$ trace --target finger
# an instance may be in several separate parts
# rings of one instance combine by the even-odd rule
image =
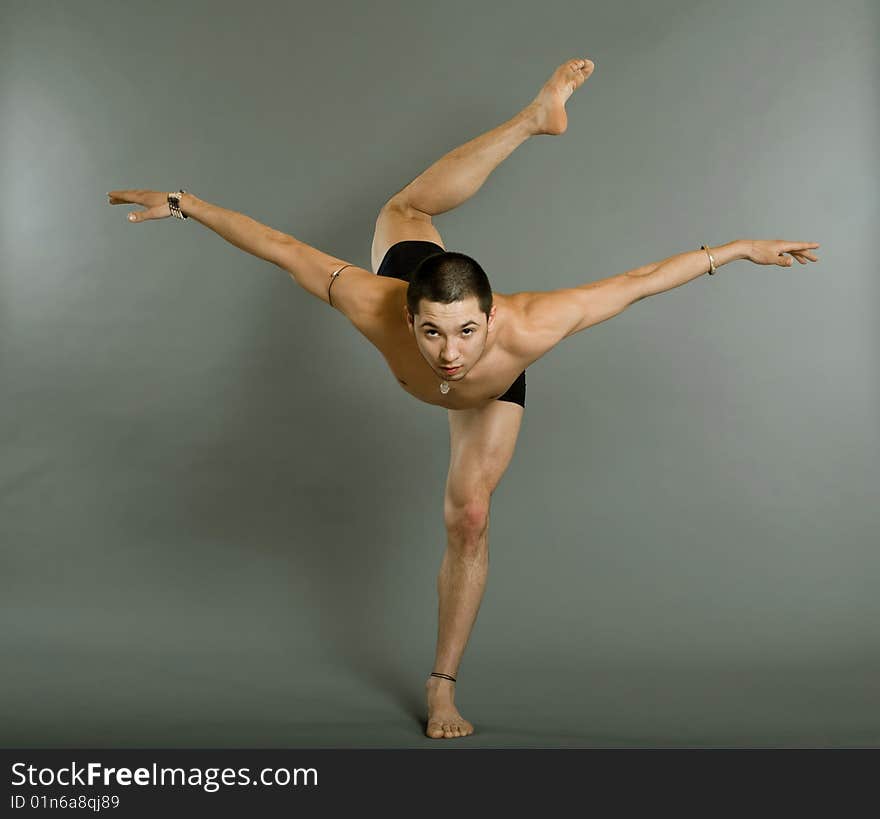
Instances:
[[[128,220],[131,222],[141,222],[150,220],[160,218],[160,207],[156,207],[140,211],[133,211],[128,214]]]
[[[140,190],[116,190],[108,192],[108,197],[110,197],[110,204],[117,204],[128,203],[141,204]]]
[[[164,217],[170,215],[170,209],[166,203],[143,211],[138,211],[130,212],[128,216],[129,221],[134,222],[138,222],[147,221]]]

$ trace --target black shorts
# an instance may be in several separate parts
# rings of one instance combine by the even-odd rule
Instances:
[[[396,243],[389,248],[378,269],[377,275],[397,278],[408,282],[410,274],[422,260],[434,254],[445,252],[441,246],[432,242],[420,240],[405,240]],[[525,369],[517,378],[504,394],[497,399],[517,403],[524,408],[526,383]]]

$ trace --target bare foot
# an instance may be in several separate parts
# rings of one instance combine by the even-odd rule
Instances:
[[[449,738],[466,736],[474,732],[474,726],[466,720],[462,718],[454,704],[454,683],[444,679],[429,676],[426,685],[428,712],[426,735],[431,738]]]
[[[567,114],[565,108],[565,103],[574,91],[581,86],[592,73],[595,67],[593,62],[586,58],[576,58],[567,61],[558,67],[550,78],[543,86],[530,106],[534,110],[536,134],[547,134],[558,135],[564,133],[567,128]]]

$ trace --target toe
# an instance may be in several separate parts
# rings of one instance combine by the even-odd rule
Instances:
[[[444,734],[444,730],[442,725],[437,722],[433,721],[429,722],[426,733],[429,737],[434,738],[442,738]]]

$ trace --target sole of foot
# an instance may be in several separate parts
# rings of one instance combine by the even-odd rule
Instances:
[[[575,58],[567,61],[558,67],[542,87],[532,104],[535,110],[536,124],[536,133],[541,134],[559,135],[567,130],[567,116],[565,105],[570,96],[592,75],[595,65],[589,58]]]

